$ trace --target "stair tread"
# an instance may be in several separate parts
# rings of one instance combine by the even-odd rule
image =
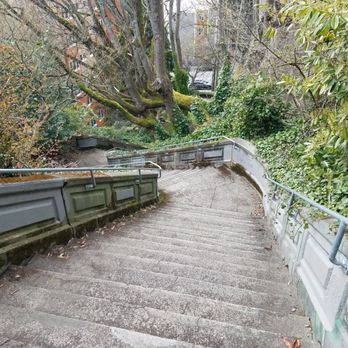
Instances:
[[[123,329],[186,342],[193,344],[199,344],[217,348],[230,346],[249,347],[262,342],[266,347],[276,347],[280,341],[280,335],[263,330],[250,328],[189,315],[155,309],[150,307],[136,306],[113,302],[103,299],[92,298],[61,291],[36,288],[34,292],[30,286],[21,286],[16,293],[16,306],[24,308],[28,311],[38,311],[42,313],[55,314],[65,318],[74,319]],[[1,298],[1,303],[11,306],[12,296]],[[248,341],[244,342],[247,336]]]
[[[229,234],[221,234],[213,232],[212,233],[206,232],[199,230],[189,230],[181,228],[174,226],[166,226],[160,227],[157,225],[144,224],[141,226],[135,226],[133,230],[132,225],[128,226],[127,230],[130,230],[129,233],[137,233],[142,232],[150,234],[153,233],[157,236],[161,237],[160,236],[172,238],[178,237],[181,239],[201,242],[209,244],[215,244],[228,246],[228,242],[232,245],[236,244],[240,245],[244,245],[248,247],[254,247],[262,249],[264,245],[269,242],[269,239],[256,239],[251,236],[249,240],[247,234],[243,236],[242,234],[237,236]],[[127,229],[121,227],[117,230],[121,233]]]
[[[107,348],[160,348],[167,347],[190,348],[203,348],[203,346],[187,343],[165,338],[101,324],[79,319],[66,317],[61,315],[7,305],[0,304],[1,313],[0,320],[0,331],[6,333],[7,337],[20,337],[22,341],[28,344],[34,344],[40,346],[61,348],[59,347],[90,348],[100,347]],[[15,315],[17,323],[15,326],[11,321]]]
[[[48,265],[47,260],[43,258],[34,260],[33,267],[48,270],[57,270],[61,269],[65,272],[75,272],[75,268],[79,265],[79,272],[84,275],[88,275],[88,272],[98,277],[109,277],[113,280],[150,287],[158,287],[166,289],[169,286],[177,290],[192,294],[197,294],[198,296],[218,298],[231,302],[258,308],[268,309],[271,303],[274,311],[278,311],[284,313],[288,313],[294,305],[296,299],[285,296],[275,295],[258,291],[238,288],[236,282],[237,280],[225,273],[210,271],[196,267],[188,266],[155,260],[150,260],[134,257],[130,257],[126,258],[121,255],[84,250],[84,257],[78,257],[76,254],[70,258],[68,263],[64,264],[59,260],[51,259]],[[286,282],[278,286],[287,286]],[[106,255],[109,257],[102,257]]]
[[[139,257],[145,259],[149,259],[165,261],[173,263],[201,268],[210,271],[225,272],[229,274],[236,274],[232,272],[240,266],[248,272],[248,277],[252,277],[253,271],[249,271],[249,267],[252,269],[256,268],[261,272],[282,272],[284,266],[280,265],[275,265],[271,262],[255,260],[250,260],[247,258],[242,258],[230,257],[229,262],[219,261],[215,259],[212,263],[211,260],[206,253],[205,258],[190,255],[180,254],[166,251],[161,249],[153,250],[140,247],[133,247],[131,243],[125,244],[121,249],[117,243],[118,239],[117,238],[113,244],[108,241],[99,241],[96,243],[89,243],[88,250],[92,250],[96,251],[101,250],[106,253],[111,253]],[[261,277],[255,277],[259,280]]]
[[[25,274],[20,281],[27,285],[47,289],[60,290],[89,297],[105,299],[113,302],[126,303],[138,306],[155,308],[166,311],[170,311],[183,314],[187,314],[217,321],[227,322],[249,327],[257,328],[276,333],[283,333],[284,325],[288,328],[287,335],[298,336],[303,328],[308,322],[307,318],[294,314],[275,313],[269,310],[254,308],[207,298],[194,296],[183,293],[179,293],[164,289],[146,288],[141,286],[86,277],[64,273],[39,270],[30,268],[25,270]]]
[[[189,232],[195,232],[196,235],[200,232],[215,234],[220,233],[221,236],[237,236],[242,237],[249,236],[254,239],[261,238],[270,237],[266,231],[260,226],[253,227],[233,226],[224,227],[220,226],[216,226],[207,224],[196,224],[193,222],[190,224],[186,224],[180,223],[179,219],[175,221],[166,219],[150,220],[152,221],[147,220],[143,217],[138,217],[131,222],[138,225],[138,228],[149,226],[149,225],[158,228],[164,228],[170,230],[174,229],[179,230],[185,229]],[[136,223],[141,222],[141,225]]]
[[[234,263],[234,258],[242,258],[249,263],[267,262],[268,263],[273,261],[274,258],[276,262],[280,261],[273,254],[264,254],[242,251],[240,252],[235,249],[229,253],[225,253],[222,251],[215,248],[210,248],[211,250],[202,247],[198,248],[194,248],[191,244],[187,245],[184,243],[174,243],[176,244],[164,243],[161,241],[155,241],[150,238],[149,239],[135,238],[136,237],[141,237],[141,235],[134,236],[130,233],[120,233],[117,235],[107,235],[106,238],[100,237],[97,240],[102,242],[104,240],[111,244],[126,243],[130,243],[129,245],[133,247],[142,247],[146,249],[153,250],[161,249],[161,250],[179,254],[196,256],[199,257],[213,257],[218,260],[228,263]],[[143,230],[138,231],[142,232]]]

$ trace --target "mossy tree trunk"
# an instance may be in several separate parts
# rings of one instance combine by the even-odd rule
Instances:
[[[173,122],[173,109],[175,104],[184,110],[188,110],[195,98],[173,90],[165,64],[165,28],[163,8],[163,0],[148,0],[144,2],[137,0],[125,0],[121,2],[112,0],[91,0],[83,5],[73,6],[70,0],[66,1],[54,2],[43,0],[27,0],[37,9],[37,16],[33,17],[26,9],[13,6],[8,0],[0,0],[0,8],[32,30],[41,39],[49,37],[49,44],[47,48],[55,57],[60,69],[64,69],[71,77],[79,89],[100,103],[112,109],[116,109],[123,118],[139,126],[147,128],[154,128],[158,122],[157,116],[160,110],[165,110],[168,116],[168,122]],[[73,47],[65,42],[74,43]]]

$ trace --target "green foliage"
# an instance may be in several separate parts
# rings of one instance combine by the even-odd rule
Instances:
[[[153,140],[152,136],[142,127],[138,127],[133,125],[126,127],[125,126],[121,127],[117,127],[117,124],[109,127],[88,127],[84,134],[90,135],[94,135],[107,138],[112,139],[120,140],[136,144],[146,144],[152,142]]]
[[[183,69],[179,68],[181,67],[176,66],[174,69],[174,86],[175,90],[182,94],[189,95],[189,87],[188,89],[189,76],[187,72]]]
[[[86,132],[88,127],[88,116],[90,115],[90,111],[82,107],[75,106],[66,108],[56,111],[46,124],[43,130],[42,135],[43,138],[48,140],[52,143],[59,141],[63,141],[75,135],[81,134]]]
[[[191,135],[191,139],[197,139],[208,138],[216,136],[225,135],[233,135],[232,119],[230,116],[226,115],[227,116],[219,116],[213,119],[211,123],[203,127],[197,128]]]
[[[225,61],[219,73],[218,82],[216,90],[212,101],[210,105],[210,111],[213,116],[217,116],[223,112],[224,105],[226,101],[230,95],[231,79],[231,67],[229,62]]]
[[[231,82],[233,86],[230,97],[225,104],[225,114],[230,116],[232,123],[232,131],[237,136],[248,138],[252,138],[266,135],[276,131],[282,128],[282,121],[288,110],[288,105],[283,101],[283,97],[280,90],[274,83],[269,80],[264,79],[259,76],[256,78],[250,77],[248,84],[244,80]]]
[[[314,134],[308,135],[311,129],[310,125],[306,124],[301,120],[297,119],[290,124],[286,129],[265,138],[257,141],[257,147],[259,155],[264,159],[267,164],[270,174],[273,178],[306,195],[315,201],[328,207],[344,215],[348,216],[348,195],[347,164],[343,159],[347,154],[344,148],[336,147],[332,144],[327,143],[326,139],[326,129],[318,129]]]
[[[156,135],[158,139],[163,140],[165,140],[169,138],[170,136],[168,133],[160,123],[156,123],[155,128]]]
[[[175,104],[173,112],[175,131],[176,129],[176,134],[180,136],[184,136],[190,133],[190,127],[188,119],[183,113],[181,109],[176,105]]]
[[[348,19],[347,15],[348,9],[348,2],[345,0],[334,0],[330,1],[318,0],[290,0],[282,11],[283,15],[291,18],[293,22],[298,28],[296,33],[297,37],[297,45],[305,51],[305,56],[306,70],[311,72],[303,83],[303,88],[305,92],[311,91],[314,95],[334,97],[341,101],[348,99],[348,62],[347,58],[348,54]]]
[[[207,110],[208,108],[208,103],[202,99],[198,98],[191,104],[190,110],[193,115],[195,119],[198,124],[202,124],[206,121],[207,121],[209,115]]]

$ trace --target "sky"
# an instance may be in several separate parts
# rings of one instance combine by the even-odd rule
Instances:
[[[181,6],[182,10],[191,10],[196,7],[203,7],[204,1],[200,0],[181,0]]]

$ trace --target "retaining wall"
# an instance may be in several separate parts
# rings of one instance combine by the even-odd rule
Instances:
[[[6,184],[0,184],[0,271],[10,262],[17,263],[32,255],[34,251],[42,251],[54,244],[65,242],[74,237],[78,237],[87,232],[131,211],[137,210],[142,206],[156,201],[158,196],[157,183],[157,174],[149,174],[137,175],[121,174],[116,176],[96,177],[96,188],[91,187],[91,178],[87,177],[68,178]]]

